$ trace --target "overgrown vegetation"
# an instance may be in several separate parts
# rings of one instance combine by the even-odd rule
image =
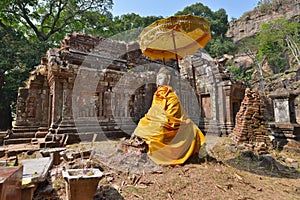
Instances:
[[[255,67],[260,73],[262,77],[266,72],[262,72],[262,66],[267,64],[274,74],[281,73],[288,69],[297,69],[300,65],[299,59],[300,57],[300,53],[299,49],[300,43],[300,39],[299,35],[300,25],[297,21],[290,21],[286,19],[282,18],[271,22],[261,24],[261,31],[256,37],[250,38],[246,38],[241,41],[241,47],[239,48],[240,52],[246,52],[252,59],[254,61]]]
[[[260,32],[256,36],[243,38],[242,40],[238,42],[238,53],[240,54],[247,55],[251,59],[253,64],[252,68],[252,72],[256,72],[254,76],[251,74],[246,75],[245,70],[247,69],[240,68],[239,70],[233,67],[228,68],[236,77],[236,78],[254,82],[258,81],[260,86],[259,87],[261,91],[264,91],[265,85],[265,77],[273,74],[282,73],[289,69],[295,69],[299,68],[300,64],[300,52],[299,48],[300,44],[300,34],[299,36],[300,25],[296,18],[294,21],[283,18],[274,21],[263,23],[261,25]],[[267,66],[269,70],[264,72],[263,66]]]
[[[11,124],[11,110],[15,111],[15,104],[17,96],[18,87],[22,86],[24,81],[28,78],[29,73],[37,64],[40,60],[39,55],[40,57],[40,51],[46,51],[46,44],[38,42],[32,43],[25,37],[22,32],[13,29],[8,27],[4,27],[0,26],[0,120],[0,130],[3,129],[10,128]],[[35,46],[35,48],[31,47]]]
[[[236,79],[241,80],[248,82],[252,81],[251,80],[251,76],[253,73],[254,68],[243,69],[239,69],[241,68],[237,66],[232,65],[234,66],[227,66],[226,69],[229,70]]]
[[[258,0],[258,4],[257,8],[261,13],[268,14],[272,13],[273,11],[277,11],[280,6],[284,3],[290,0],[260,0],[259,2]]]
[[[299,48],[300,44],[300,36],[299,34],[300,26],[299,22],[288,21],[287,19],[282,18],[273,22],[263,23],[261,26],[261,31],[256,39],[257,39],[258,43],[259,55],[260,58],[265,57],[268,63],[271,67],[274,73],[282,72],[287,69],[292,68],[300,64],[300,52]]]

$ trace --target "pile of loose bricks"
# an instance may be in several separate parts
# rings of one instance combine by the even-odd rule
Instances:
[[[271,146],[270,138],[268,137],[264,115],[264,102],[258,93],[250,90],[251,89],[246,89],[244,98],[239,111],[236,116],[236,124],[234,129],[230,136],[236,143],[239,147],[239,148],[253,151],[258,154],[266,154]]]

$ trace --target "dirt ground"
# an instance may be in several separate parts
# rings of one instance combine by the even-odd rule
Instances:
[[[258,156],[250,152],[237,150],[232,144],[231,140],[227,138],[223,138],[214,145],[208,145],[209,151],[208,157],[204,159],[192,158],[186,164],[172,167],[168,166],[158,166],[151,161],[146,154],[141,153],[135,149],[126,149],[121,145],[119,141],[95,143],[93,147],[91,144],[83,144],[68,146],[67,148],[74,151],[93,148],[94,153],[91,163],[93,167],[101,169],[105,175],[100,181],[95,199],[187,199],[236,199],[240,200],[253,199],[271,199],[276,200],[289,199],[300,199],[300,165],[291,165],[288,161],[294,161],[295,164],[300,163],[300,155],[291,151],[280,151],[272,150],[269,155],[262,156]],[[35,199],[66,199],[64,181],[60,173],[62,168],[80,168],[84,159],[79,159],[69,162],[64,162],[54,168],[51,173],[48,184],[41,185],[37,190],[35,195]]]

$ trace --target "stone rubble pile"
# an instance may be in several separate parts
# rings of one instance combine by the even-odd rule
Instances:
[[[244,99],[242,103],[239,111],[236,116],[236,124],[233,131],[230,136],[237,144],[241,149],[245,149],[253,151],[259,154],[266,154],[271,146],[270,138],[268,137],[267,132],[264,116],[264,103],[261,98],[259,94],[250,90],[251,89],[246,89]]]

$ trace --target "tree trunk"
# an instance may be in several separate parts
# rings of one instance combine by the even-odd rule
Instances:
[[[299,65],[300,65],[300,61],[299,59],[300,55],[300,51],[296,43],[291,39],[287,37],[286,40],[286,42],[289,48],[292,53],[298,64]]]

